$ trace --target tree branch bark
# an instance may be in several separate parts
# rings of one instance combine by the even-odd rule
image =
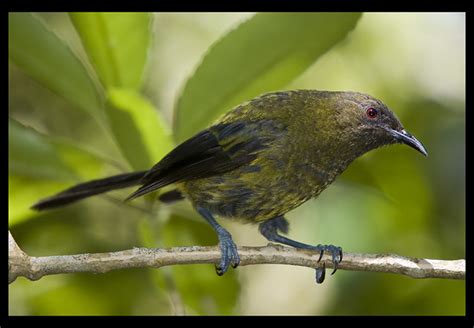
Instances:
[[[30,280],[37,280],[46,275],[83,272],[96,273],[103,273],[115,270],[129,268],[157,268],[170,265],[187,264],[218,264],[221,256],[218,246],[208,247],[193,246],[189,247],[177,247],[166,249],[135,248],[118,252],[85,254],[39,257],[30,257],[20,249],[9,231],[9,283],[13,282],[17,277],[22,276]],[[404,275],[416,278],[426,278],[465,279],[465,260],[436,260],[405,257],[393,254],[361,254],[344,252],[343,260],[337,268],[344,270],[391,273]],[[283,264],[315,268],[321,266],[324,262],[327,268],[333,268],[330,256],[325,255],[318,263],[319,253],[313,251],[296,249],[272,244],[262,247],[238,247],[242,266],[260,264]]]

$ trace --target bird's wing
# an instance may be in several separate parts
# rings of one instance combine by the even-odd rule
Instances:
[[[266,120],[257,122],[242,122],[220,123],[209,128],[180,144],[151,169],[145,175],[141,181],[142,186],[126,199],[129,200],[143,195],[173,183],[207,177],[227,172],[253,161],[257,156],[258,152],[267,147],[272,138],[277,138],[279,133],[283,131],[284,127]]]

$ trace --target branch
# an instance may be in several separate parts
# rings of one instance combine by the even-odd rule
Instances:
[[[115,270],[129,268],[157,268],[170,265],[187,264],[218,264],[221,254],[218,246],[208,247],[176,247],[167,249],[149,248],[136,248],[115,252],[41,257],[30,257],[20,249],[9,232],[9,283],[13,282],[17,277],[22,276],[30,280],[37,280],[46,275],[83,272],[96,273],[103,273]],[[465,279],[465,260],[437,260],[412,258],[391,254],[362,254],[345,252],[343,259],[337,268],[344,270],[392,273],[404,275],[416,278],[428,278]],[[324,255],[320,262],[318,262],[319,253],[314,251],[291,248],[272,244],[262,247],[238,247],[242,266],[260,264],[283,264],[315,268],[321,266],[324,261],[327,268],[332,268],[331,256]]]

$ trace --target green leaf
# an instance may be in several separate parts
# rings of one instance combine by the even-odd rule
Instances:
[[[35,17],[29,13],[9,13],[9,58],[22,70],[34,79],[79,108],[97,116],[97,111],[101,109],[100,97],[90,77],[82,64],[63,41],[50,31]]]
[[[74,171],[63,162],[56,151],[53,145],[31,128],[28,128],[13,120],[9,120],[9,173],[14,174],[39,178],[46,178],[59,181],[73,181],[76,177]]]
[[[57,192],[80,180],[86,180],[98,176],[103,166],[102,159],[80,148],[65,141],[56,139],[42,134],[11,119],[9,119],[9,224],[13,225],[35,216],[35,212],[29,209],[39,199]]]
[[[69,187],[70,183],[54,181],[54,180],[40,178],[28,177],[16,175],[9,175],[8,192],[8,219],[9,227],[38,216],[38,213],[29,208],[40,199],[53,194],[60,190]]]
[[[70,16],[90,59],[98,74],[101,81],[106,88],[115,87],[123,87],[137,89],[141,87],[143,73],[147,57],[148,50],[150,46],[151,34],[150,30],[151,22],[151,17],[150,13],[71,13]]]
[[[41,134],[29,127],[27,127],[10,118],[9,123],[9,173],[11,174],[34,178],[44,179],[69,182],[90,178],[97,175],[103,164],[103,160],[95,155],[68,142]]]
[[[344,171],[341,176],[336,182],[338,184],[345,184],[350,187],[362,188],[367,192],[373,193],[375,195],[387,201],[392,201],[381,188],[380,183],[376,180],[376,175],[371,168],[375,167],[374,165],[374,161],[366,156],[358,159],[351,163],[347,170]]]
[[[193,75],[187,82],[175,108],[174,127],[176,141],[181,141],[203,128],[223,113],[242,102],[260,94],[282,88],[305,70],[320,56],[345,37],[355,26],[361,14],[355,13],[261,13],[254,16],[226,35],[213,46],[205,56]]]
[[[169,129],[160,117],[158,112],[149,101],[134,90],[113,88],[109,90],[107,112],[112,131],[117,141],[124,156],[135,170],[148,169],[171,150],[173,143]]]

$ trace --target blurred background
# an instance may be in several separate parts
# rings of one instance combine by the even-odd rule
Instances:
[[[157,204],[152,196],[127,205],[120,202],[131,190],[118,191],[50,212],[37,213],[28,209],[37,200],[81,181],[146,167],[158,161],[178,141],[212,122],[220,113],[252,95],[282,89],[350,90],[368,93],[384,101],[426,147],[430,157],[425,158],[408,147],[397,145],[372,151],[353,163],[339,179],[317,198],[289,213],[291,238],[308,243],[336,244],[348,252],[389,253],[433,259],[465,259],[465,15],[461,13],[365,13],[360,16],[342,14],[319,30],[310,16],[300,20],[302,33],[295,29],[275,39],[271,28],[290,22],[284,14],[265,17],[254,13],[139,14],[131,24],[126,13],[113,17],[43,13],[39,14],[9,14],[9,228],[20,247],[30,256],[41,256],[114,251],[136,247],[163,247],[217,244],[215,234],[186,201],[171,205]],[[18,315],[306,314],[311,315],[465,315],[465,282],[439,279],[418,280],[393,274],[341,271],[317,286],[312,269],[289,266],[263,265],[240,267],[219,278],[210,264],[158,269],[134,269],[101,274],[71,274],[48,276],[34,282],[21,278],[9,285],[9,314]],[[266,245],[256,227],[221,220],[239,245]],[[266,59],[276,53],[284,53],[274,68],[265,70]],[[258,51],[244,42],[253,36],[264,49]],[[232,86],[235,97],[224,100],[217,98]],[[286,42],[293,42],[291,50],[282,48]],[[301,47],[302,56],[293,55]],[[237,65],[232,59],[247,61]],[[97,23],[109,28],[99,30]],[[109,58],[101,49],[109,49]]]

